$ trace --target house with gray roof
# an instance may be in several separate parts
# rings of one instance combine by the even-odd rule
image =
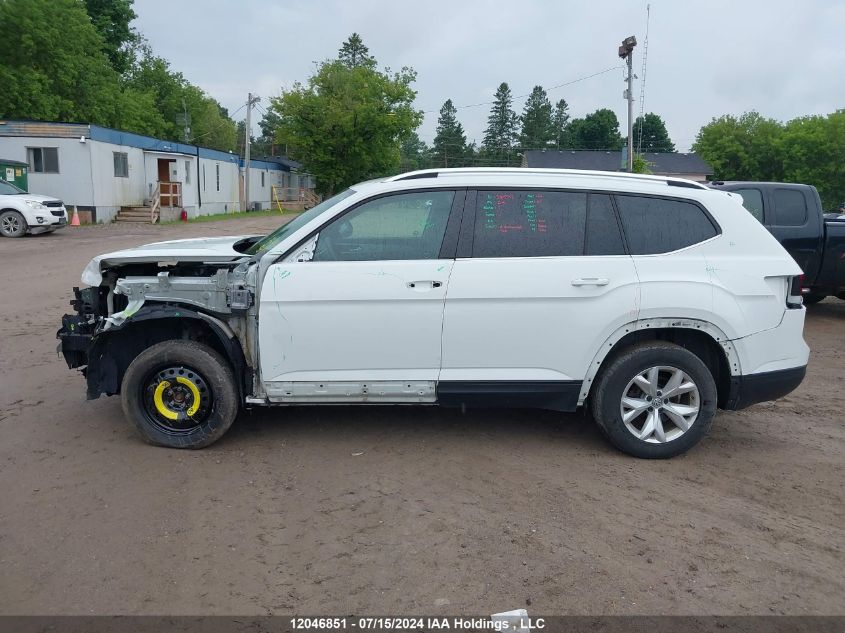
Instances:
[[[572,169],[608,171],[625,171],[625,156],[623,152],[583,150],[538,149],[524,151],[521,167]],[[666,152],[658,153],[648,152],[641,154],[648,164],[651,172],[656,175],[679,177],[701,182],[709,180],[714,172],[712,167],[698,155],[694,153]]]

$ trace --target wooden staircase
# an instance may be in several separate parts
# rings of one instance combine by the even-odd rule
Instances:
[[[151,223],[151,208],[140,206],[138,207],[121,207],[115,218],[115,222],[147,223]]]
[[[115,218],[116,222],[150,223],[154,224],[159,222],[161,218],[161,207],[178,208],[182,207],[182,182],[159,182],[154,191],[150,206],[137,206],[121,207]]]

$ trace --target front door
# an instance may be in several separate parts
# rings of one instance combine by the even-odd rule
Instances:
[[[329,223],[310,239],[314,249],[310,261],[286,261],[273,264],[268,270],[261,289],[259,315],[260,368],[265,389],[273,402],[317,402],[324,400],[418,402],[433,401],[435,384],[441,363],[441,336],[445,296],[454,260],[440,252],[453,204],[457,206],[456,191],[438,191],[399,193],[366,201]]]
[[[439,390],[442,402],[538,406],[566,410],[574,408],[591,360],[608,335],[626,322],[637,320],[639,287],[632,258],[627,255],[609,195],[569,191],[541,190],[481,190],[468,196],[458,254],[447,292],[443,336],[443,360]]]
[[[158,159],[157,163],[158,179],[159,183],[162,207],[170,207],[174,206],[172,198],[170,183],[173,179],[171,175],[171,164],[175,165],[175,161],[168,159]]]

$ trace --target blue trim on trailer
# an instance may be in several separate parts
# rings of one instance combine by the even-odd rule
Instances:
[[[193,155],[197,155],[197,146],[178,142],[162,140],[138,134],[90,125],[90,136],[91,140],[138,148],[143,150],[178,153]],[[241,161],[237,155],[214,149],[199,147],[199,157],[237,164]]]
[[[38,121],[10,120],[0,120],[0,136],[14,136],[52,138],[77,138],[84,135],[91,140],[117,145],[165,153],[178,153],[223,162],[235,164],[242,168],[245,163],[238,155],[224,151],[173,141],[164,140],[135,133],[108,128],[92,124]],[[250,159],[250,168],[290,172],[298,163],[286,158],[274,159]]]
[[[276,170],[285,172],[289,172],[291,171],[289,167],[278,162],[256,159],[251,159],[250,162],[252,169],[257,169]],[[245,162],[242,158],[239,162],[239,166],[244,168]]]

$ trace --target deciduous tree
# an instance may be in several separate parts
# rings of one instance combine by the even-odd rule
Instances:
[[[412,107],[416,94],[412,87],[416,74],[411,68],[404,68],[397,73],[381,72],[368,63],[353,63],[339,59],[321,64],[317,73],[304,84],[298,83],[273,100],[271,107],[280,119],[276,132],[276,140],[287,145],[291,157],[303,163],[305,169],[316,177],[317,186],[321,193],[332,193],[361,180],[393,172],[400,166],[400,143],[422,122],[422,113]]]
[[[619,132],[619,123],[614,111],[607,109],[600,109],[580,119],[573,119],[569,125],[568,145],[573,149],[580,149],[614,151],[621,149],[622,145],[622,138]]]
[[[137,17],[133,9],[134,0],[85,0],[85,6],[93,24],[103,39],[103,46],[101,50],[107,55],[113,68],[120,74],[125,73],[130,67],[132,60],[132,46],[138,39],[138,33],[131,27],[131,22]]]
[[[783,171],[783,180],[790,182],[799,182],[816,186],[826,210],[836,210],[845,200],[845,108],[826,116],[812,116],[797,118],[786,123],[778,143],[780,159]]]
[[[664,122],[661,117],[653,113],[648,113],[636,119],[633,126],[634,144],[641,152],[675,152],[675,147],[670,138]]]
[[[75,0],[2,0],[0,6],[0,117],[47,120],[81,121],[110,126],[120,125],[123,101],[117,72],[113,69],[103,51],[105,43],[93,25],[83,5]]]
[[[753,111],[745,113],[738,117],[727,115],[714,119],[700,129],[692,148],[697,153],[713,167],[717,178],[729,180],[780,180],[783,176],[783,167],[778,146],[784,127],[777,121],[763,117],[758,113]]]

